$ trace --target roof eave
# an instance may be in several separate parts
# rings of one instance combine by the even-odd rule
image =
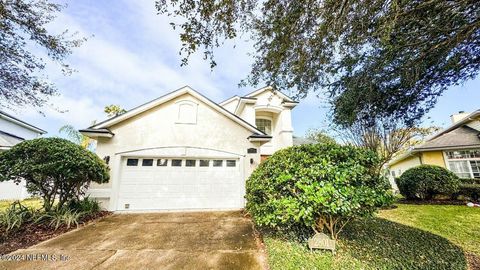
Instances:
[[[40,134],[45,134],[48,132],[44,130],[34,126],[24,121],[10,115],[4,112],[0,111],[0,118],[3,118],[9,121],[21,126],[25,128],[36,132]]]
[[[271,141],[272,137],[273,136],[267,135],[253,134],[247,138],[251,142],[267,142]]]
[[[259,94],[264,91],[269,90],[271,90],[277,92],[286,100],[290,102],[295,102],[295,100],[290,97],[282,92],[273,88],[272,86],[268,86],[261,88],[254,91],[244,96],[247,97],[251,97]]]
[[[411,151],[414,152],[425,152],[429,151],[448,150],[465,149],[476,148],[480,148],[480,144],[471,144],[473,145],[468,145],[450,146],[443,146],[435,147],[419,148],[415,148]]]
[[[110,131],[106,129],[99,130],[91,129],[82,129],[84,130],[79,130],[80,133],[88,137],[93,138],[103,137],[104,138],[112,138],[115,134]]]

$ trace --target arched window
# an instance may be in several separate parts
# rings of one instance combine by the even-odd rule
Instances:
[[[197,116],[197,106],[199,105],[192,101],[187,100],[177,101],[178,110],[177,119],[176,123],[189,124],[196,124]]]
[[[268,135],[271,135],[272,131],[272,121],[268,119],[261,118],[257,118],[256,121],[256,125],[258,129],[262,131]]]

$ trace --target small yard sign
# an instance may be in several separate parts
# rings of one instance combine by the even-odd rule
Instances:
[[[314,249],[325,249],[332,250],[335,254],[335,249],[336,241],[331,239],[330,238],[329,236],[323,233],[316,233],[313,237],[308,240],[308,246],[311,250]]]

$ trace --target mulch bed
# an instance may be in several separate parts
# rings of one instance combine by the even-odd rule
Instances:
[[[10,232],[7,236],[4,231],[0,231],[0,254],[7,254],[16,250],[27,248],[41,242],[52,238],[77,228],[75,225],[69,228],[62,226],[56,230],[46,224],[37,224],[29,223],[16,231]],[[112,214],[112,212],[106,211],[99,212],[82,218],[78,227],[84,226],[92,221],[97,220]]]
[[[466,201],[452,200],[402,200],[404,199],[400,200],[399,199],[398,203],[405,204],[426,205],[466,205],[467,203]]]
[[[480,256],[477,255],[472,253],[466,253],[466,257],[468,262],[469,268],[471,270],[480,270]]]

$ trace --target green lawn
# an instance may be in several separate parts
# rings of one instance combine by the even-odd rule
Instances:
[[[29,198],[21,201],[22,205],[29,207],[32,207],[38,209],[42,207],[42,200],[37,198]],[[0,200],[0,211],[2,211],[8,208],[14,201],[10,200]]]
[[[309,251],[305,242],[301,242],[287,238],[264,233],[264,238],[270,266],[272,270],[277,269],[467,269],[467,264],[464,254],[464,250],[480,254],[480,232],[478,232],[480,221],[480,209],[474,209],[463,206],[412,205],[399,204],[397,209],[381,211],[376,218],[353,222],[346,227],[339,240],[337,253],[334,257],[329,251]]]
[[[379,216],[389,220],[424,230],[446,238],[461,247],[465,250],[476,254],[480,256],[480,209],[454,205],[424,205],[420,206],[416,205],[399,204],[397,209],[387,210],[381,211]]]

